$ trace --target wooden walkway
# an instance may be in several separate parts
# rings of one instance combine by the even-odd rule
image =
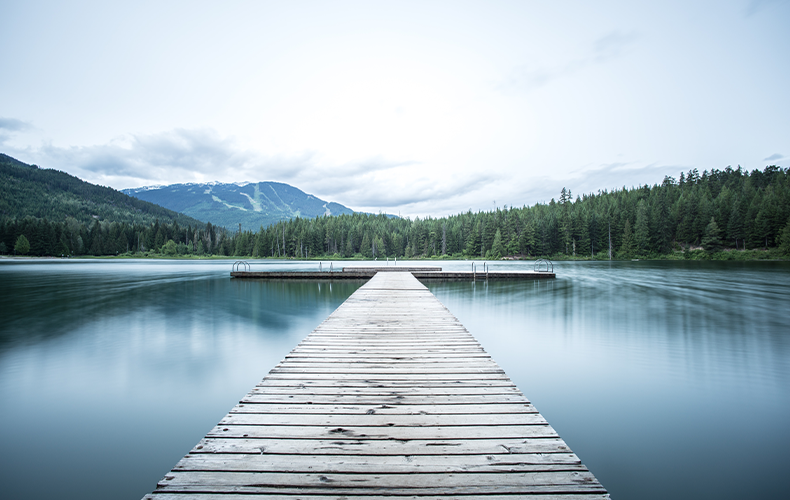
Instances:
[[[406,269],[393,268],[389,270],[353,269],[345,268],[341,271],[265,271],[261,272],[249,271],[231,271],[231,277],[241,279],[290,280],[366,280],[371,278],[379,272],[402,272]],[[556,277],[555,272],[515,271],[492,271],[488,272],[456,271],[409,271],[415,277],[421,281],[445,281],[522,280],[552,279]]]
[[[535,496],[545,499],[608,499],[606,491],[461,323],[409,272],[377,274],[350,297],[279,364],[159,482],[156,490],[143,498],[151,500],[243,500],[256,493],[277,500],[313,500],[374,498],[469,499],[501,500]]]

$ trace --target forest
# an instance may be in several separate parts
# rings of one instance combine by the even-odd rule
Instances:
[[[707,258],[779,258],[790,254],[790,172],[785,168],[772,166],[750,172],[741,168],[681,173],[678,179],[666,176],[662,183],[574,196],[564,187],[557,200],[526,207],[508,207],[486,212],[469,212],[442,218],[392,218],[385,215],[360,214],[291,219],[254,231],[231,232],[215,227],[181,226],[177,221],[145,224],[94,220],[88,224],[69,218],[61,222],[29,217],[0,221],[0,253],[27,253],[31,255],[210,255],[267,258],[459,258],[488,259],[548,257],[558,259]]]

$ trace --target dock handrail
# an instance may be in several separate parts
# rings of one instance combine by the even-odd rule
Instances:
[[[534,268],[534,272],[553,272],[553,264],[550,260],[546,259],[539,259],[535,261]],[[545,270],[543,269],[545,266]]]
[[[234,272],[238,272],[242,270],[241,268],[243,267],[243,271],[248,272],[249,272],[251,268],[249,263],[245,261],[241,260],[239,260],[233,263],[232,270]]]

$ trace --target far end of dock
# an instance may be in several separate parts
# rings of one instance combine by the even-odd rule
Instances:
[[[367,280],[373,277],[377,272],[408,272],[421,281],[474,281],[497,280],[525,280],[548,279],[556,278],[553,268],[545,271],[537,270],[492,271],[487,269],[483,271],[444,271],[441,267],[427,266],[382,266],[378,267],[364,266],[347,266],[338,271],[331,270],[323,271],[241,271],[235,270],[231,272],[231,277],[245,279],[286,280]]]

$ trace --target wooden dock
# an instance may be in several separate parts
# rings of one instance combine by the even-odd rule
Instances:
[[[366,280],[381,272],[408,272],[421,281],[466,281],[489,280],[521,280],[552,279],[556,277],[555,272],[531,271],[520,270],[514,271],[444,271],[439,267],[413,267],[393,266],[371,267],[355,267],[351,266],[336,271],[231,271],[231,277],[245,279],[290,280]]]
[[[467,330],[411,273],[378,273],[350,297],[284,359],[159,482],[156,490],[143,498],[150,500],[242,500],[258,494],[276,500],[390,498],[448,499],[452,498],[501,500],[537,496],[543,499],[605,499],[608,493]]]

